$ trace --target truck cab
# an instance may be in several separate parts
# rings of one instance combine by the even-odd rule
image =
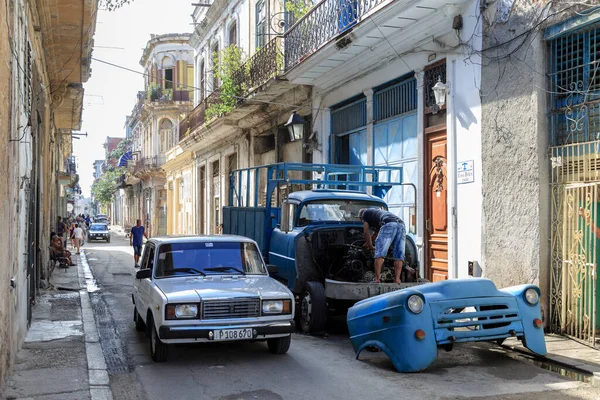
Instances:
[[[274,273],[274,277],[288,286],[297,299],[296,315],[298,324],[306,333],[315,333],[324,330],[329,311],[344,312],[356,302],[366,298],[411,286],[420,283],[416,244],[411,233],[407,234],[405,257],[401,284],[393,283],[394,270],[392,258],[385,260],[381,276],[382,283],[374,283],[373,254],[364,248],[363,225],[358,216],[359,210],[365,208],[388,209],[383,198],[387,190],[395,185],[402,185],[402,181],[391,181],[390,176],[402,177],[401,168],[323,165],[313,164],[287,164],[283,163],[232,172],[230,184],[230,207],[224,207],[223,232],[251,237],[258,242],[264,257]],[[266,176],[264,203],[259,202],[260,176]],[[254,189],[254,193],[249,193],[247,188]]]

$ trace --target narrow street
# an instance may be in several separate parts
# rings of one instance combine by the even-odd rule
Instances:
[[[286,355],[278,356],[268,353],[265,343],[253,343],[182,345],[174,347],[166,363],[156,364],[150,359],[148,340],[134,329],[132,317],[131,287],[135,273],[131,249],[126,238],[113,231],[111,243],[85,243],[85,256],[97,283],[97,288],[91,288],[90,297],[115,399],[319,399],[462,398],[490,397],[505,398],[522,398],[526,392],[529,398],[544,398],[549,395],[547,391],[566,391],[561,398],[569,398],[568,393],[578,394],[574,398],[595,398],[594,389],[580,383],[515,360],[507,356],[502,348],[486,343],[458,346],[450,353],[440,351],[438,359],[425,373],[411,374],[398,374],[383,353],[362,353],[360,361],[356,361],[349,342],[343,317],[332,320],[326,337],[312,337],[297,333],[293,337],[291,350]]]

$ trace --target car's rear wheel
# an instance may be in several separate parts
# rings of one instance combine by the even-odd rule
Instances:
[[[269,350],[272,354],[286,354],[289,349],[291,342],[291,335],[285,337],[272,339],[267,339],[267,343]]]
[[[152,359],[156,362],[163,362],[167,360],[168,350],[168,345],[162,342],[159,337],[154,324],[154,321],[148,321],[151,325],[150,346],[151,355]]]
[[[316,333],[321,332],[325,329],[327,318],[327,303],[323,285],[319,282],[311,281],[306,283],[305,289],[300,301],[299,320],[302,331],[306,333]]]
[[[137,311],[137,310],[134,305],[134,318],[135,327],[136,331],[143,332],[146,330],[146,325]]]

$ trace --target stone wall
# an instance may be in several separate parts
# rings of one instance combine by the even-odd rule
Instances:
[[[0,265],[0,391],[7,376],[11,360],[14,356],[14,352],[10,330],[12,323],[12,313],[13,305],[11,299],[10,280],[12,263],[5,259]],[[10,218],[11,202],[9,196],[9,159],[6,155],[0,158],[0,228],[0,248],[9,249],[9,240],[8,229]],[[0,29],[0,77],[0,87],[10,88],[10,51],[7,28],[4,23]],[[0,121],[10,121],[10,95],[8,90],[0,90]],[[10,127],[9,123],[0,123],[0,149],[8,149]],[[0,19],[6,22],[8,10],[5,2],[0,2]]]

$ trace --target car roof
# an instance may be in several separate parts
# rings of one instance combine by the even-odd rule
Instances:
[[[148,240],[157,243],[155,244],[174,243],[193,243],[216,242],[240,242],[255,243],[255,241],[249,238],[243,236],[235,235],[170,235],[168,236],[162,236],[152,237]]]
[[[315,200],[338,199],[359,200],[372,201],[386,204],[381,198],[366,193],[361,191],[341,190],[318,189],[316,190],[297,191],[289,194],[290,199],[301,201],[301,202]]]

